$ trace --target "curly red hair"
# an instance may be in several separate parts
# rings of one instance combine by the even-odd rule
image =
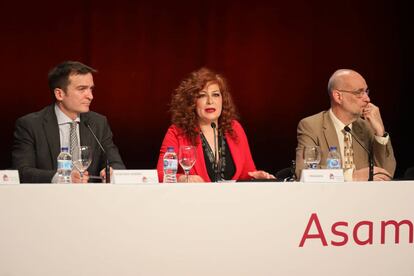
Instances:
[[[201,68],[189,74],[187,78],[183,80],[173,94],[170,109],[172,116],[172,123],[181,128],[186,136],[191,140],[194,145],[196,144],[196,139],[200,131],[197,112],[196,111],[196,103],[197,97],[204,87],[209,83],[215,83],[219,86],[222,97],[222,112],[218,120],[218,130],[222,133],[228,133],[234,137],[235,135],[232,128],[232,120],[237,119],[238,118],[235,106],[232,99],[226,80],[220,75],[207,68]]]

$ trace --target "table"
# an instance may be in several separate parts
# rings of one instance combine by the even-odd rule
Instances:
[[[414,275],[414,251],[413,236],[414,208],[414,181],[396,182],[322,183],[237,183],[173,184],[138,184],[134,185],[92,184],[85,185],[39,184],[0,185],[0,276],[24,276],[139,275],[362,275]]]

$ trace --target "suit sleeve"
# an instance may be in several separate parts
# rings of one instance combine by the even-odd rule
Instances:
[[[178,137],[178,131],[176,127],[174,126],[170,126],[165,135],[160,149],[159,156],[157,164],[157,170],[158,174],[159,182],[163,182],[164,173],[163,170],[164,170],[163,163],[163,157],[167,150],[168,146],[173,146],[176,153],[180,145],[180,143]],[[183,174],[181,173],[177,173],[177,179]]]
[[[317,140],[318,142],[318,140],[315,133],[312,129],[310,123],[304,119],[299,122],[297,129],[297,142],[298,142],[296,150],[296,168],[295,172],[297,179],[300,179],[300,175],[303,168],[304,168],[303,153],[303,152],[305,145],[313,145],[318,146]]]
[[[364,142],[366,139],[366,147],[371,150],[373,155],[374,161],[374,165],[384,169],[393,177],[396,167],[396,162],[390,137],[388,137],[388,141],[385,144],[381,143],[381,139],[377,139],[374,131],[368,122],[364,120],[359,120],[358,126],[362,128],[360,136],[363,137]],[[366,166],[370,166],[368,160],[366,162]]]
[[[389,139],[386,145],[383,145],[379,143],[376,139],[373,139],[373,149],[374,161],[375,165],[384,169],[388,172],[393,176],[395,172],[396,166],[396,161],[394,156],[392,144],[391,143],[391,139]]]
[[[106,117],[105,118],[104,125],[103,134],[101,142],[106,152],[109,162],[110,166],[114,169],[126,169],[126,168],[123,162],[118,149],[116,145],[114,144],[113,139],[113,135]],[[104,168],[105,167],[104,160],[103,163],[102,168]]]
[[[240,143],[240,147],[243,158],[244,158],[243,163],[243,169],[240,175],[239,179],[248,179],[252,178],[248,175],[248,171],[249,172],[257,171],[253,160],[248,141],[247,136],[244,130],[240,124],[236,121],[234,121],[233,126],[234,130],[235,130]]]
[[[20,183],[51,183],[51,181],[55,172],[54,170],[50,170],[40,169],[37,168],[36,159],[35,136],[32,130],[33,124],[21,118],[16,121],[14,136],[14,140],[12,152],[12,164],[13,168],[19,170]]]

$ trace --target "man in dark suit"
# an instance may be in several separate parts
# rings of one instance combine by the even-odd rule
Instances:
[[[52,105],[48,106],[37,112],[23,116],[16,121],[12,154],[13,167],[19,170],[19,175],[22,183],[50,183],[55,175],[57,168],[57,160],[61,147],[71,147],[71,138],[75,135],[75,145],[86,145],[92,147],[92,162],[84,176],[81,178],[79,172],[74,169],[72,171],[72,182],[87,182],[90,175],[105,177],[105,163],[107,158],[111,167],[115,169],[125,169],[122,159],[112,139],[112,134],[106,117],[97,113],[88,110],[93,98],[94,85],[92,73],[97,71],[79,62],[66,61],[53,68],[49,73],[48,77],[50,90],[55,101]],[[92,131],[96,135],[106,152],[106,157],[93,136]]]
[[[331,77],[328,83],[328,91],[331,105],[330,109],[303,119],[298,123],[297,132],[298,145],[296,151],[296,174],[299,179],[301,171],[304,167],[303,152],[305,146],[319,146],[321,151],[321,166],[323,169],[326,165],[326,159],[329,152],[329,147],[335,146],[341,154],[343,162],[345,158],[344,152],[345,150],[346,133],[343,129],[347,126],[351,129],[352,133],[364,144],[366,148],[372,151],[375,166],[374,171],[375,175],[373,180],[389,180],[388,176],[392,177],[395,171],[396,163],[389,135],[385,130],[380,113],[379,108],[370,102],[368,87],[365,80],[360,74],[353,70],[347,69],[339,69]],[[353,163],[345,169],[345,179],[349,181],[359,181],[368,179],[369,166],[368,153],[356,142],[352,142],[353,159]]]

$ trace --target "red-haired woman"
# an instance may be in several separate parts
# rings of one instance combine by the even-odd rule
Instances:
[[[275,178],[274,176],[264,171],[257,171],[251,155],[247,138],[243,129],[238,121],[235,108],[225,80],[223,77],[206,68],[202,68],[191,73],[188,78],[183,80],[173,95],[171,104],[172,122],[164,138],[160,151],[157,167],[160,182],[163,182],[163,157],[169,146],[173,146],[177,153],[181,145],[192,145],[196,147],[197,160],[194,166],[190,171],[189,182],[210,182],[224,180],[265,179]],[[177,181],[182,183],[186,180],[182,168],[178,167]]]

